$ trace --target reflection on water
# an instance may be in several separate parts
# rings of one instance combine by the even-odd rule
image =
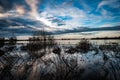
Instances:
[[[120,40],[88,40],[93,44],[99,44],[97,45],[102,44],[117,43],[120,44]],[[58,40],[56,41],[60,44],[76,44],[80,42],[80,40]]]
[[[57,80],[60,78],[60,79],[58,80],[73,80],[79,79],[84,80],[120,80],[119,74],[120,64],[119,65],[120,59],[120,53],[119,55],[120,46],[118,45],[113,45],[111,46],[107,45],[103,45],[93,46],[91,45],[87,42],[82,41],[80,44],[75,47],[74,46],[68,47],[49,47],[47,48],[41,45],[41,43],[37,43],[37,45],[35,41],[33,44],[25,44],[30,42],[27,41],[20,41],[16,42],[21,44],[20,45],[16,44],[6,46],[0,49],[4,50],[7,54],[6,55],[2,54],[0,60],[1,61],[0,63],[3,67],[1,68],[0,75],[0,79],[5,80],[4,78],[8,78],[7,80],[11,80],[11,76],[15,78],[14,80],[18,79],[20,76],[21,80],[24,78],[27,78],[23,80],[28,80],[31,78],[31,80],[39,80],[40,76],[43,80],[49,79],[46,80]],[[120,40],[90,40],[91,43],[95,44],[114,43],[120,43]],[[63,44],[65,44],[65,46],[69,44],[76,44],[81,41],[79,40],[56,40],[60,45]],[[7,66],[2,63],[3,62],[7,62]],[[68,79],[63,75],[68,75],[69,73]],[[111,79],[111,77],[116,77],[116,79]],[[45,48],[43,48],[39,47],[41,46]],[[50,79],[49,78],[50,76],[52,78]],[[62,76],[64,78],[62,79],[61,79]],[[3,58],[7,58],[6,60]],[[10,73],[6,73],[6,71],[8,72]],[[97,76],[99,77],[96,78],[96,75]],[[55,74],[58,73],[60,74]],[[104,77],[105,79],[102,78]]]
[[[88,40],[93,44],[97,44],[98,45],[103,44],[116,43],[120,44],[120,40],[112,39],[111,40],[109,39],[105,40]],[[80,40],[56,40],[57,43],[61,45],[64,44],[76,44],[80,42]],[[18,45],[20,43],[29,43],[29,41],[17,41]]]

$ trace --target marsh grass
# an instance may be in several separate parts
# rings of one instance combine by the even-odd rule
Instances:
[[[0,48],[4,46],[5,44],[5,39],[4,38],[0,38]]]
[[[85,53],[89,51],[91,46],[92,46],[90,42],[88,41],[90,40],[84,39],[82,40],[77,44],[76,48],[77,48],[79,52],[81,52]]]
[[[56,44],[55,39],[54,41],[54,36],[53,36],[49,34],[43,30],[41,31],[35,33],[37,34],[33,34],[35,35],[31,38],[29,38],[29,43],[27,45],[27,49],[31,56],[31,57],[36,58],[44,56],[47,52],[51,53],[50,52],[50,49],[54,47]],[[48,48],[48,51],[47,50]]]
[[[120,73],[119,68],[120,70],[120,63],[119,65],[120,57],[119,59],[120,48],[118,44],[116,45],[108,44],[110,45],[100,45],[97,47],[93,46],[88,40],[82,40],[75,46],[74,47],[72,46],[67,49],[62,49],[59,45],[58,46],[54,40],[54,37],[45,35],[40,36],[35,37],[35,36],[29,39],[29,43],[25,46],[24,45],[23,50],[28,51],[30,57],[26,59],[20,58],[19,55],[13,57],[13,56],[9,54],[11,52],[15,54],[17,53],[15,47],[13,49],[10,45],[9,47],[7,50],[8,50],[5,54],[5,55],[0,57],[0,80],[120,80],[120,76],[119,78]],[[83,59],[79,61],[79,55],[84,56],[82,55],[87,55],[90,51],[94,51],[94,57],[99,56],[97,55],[102,55],[103,62],[92,62],[92,64],[87,61],[87,60],[80,58]],[[109,57],[108,53],[110,53],[113,52],[112,56],[110,55]],[[81,66],[86,63],[86,65],[82,67]],[[85,57],[87,59],[89,59],[90,55],[89,57]],[[82,64],[78,64],[80,61]],[[13,41],[12,43],[11,45],[13,45]],[[91,59],[94,60],[94,59],[95,58]],[[10,50],[8,49],[11,48]],[[89,63],[88,65],[87,62]],[[50,48],[50,52],[49,50]]]

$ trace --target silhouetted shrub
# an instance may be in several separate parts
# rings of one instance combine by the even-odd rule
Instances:
[[[44,31],[38,31],[37,33],[36,31],[36,35],[35,33],[32,38],[29,38],[29,43],[27,45],[28,50],[30,54],[30,55],[35,57],[36,56],[37,57],[42,54],[44,53],[45,55],[47,53],[46,48],[50,49],[51,48],[55,45],[56,45],[54,38],[55,37],[50,35],[50,33],[48,36],[48,33]],[[44,50],[44,52],[42,51],[41,53],[41,50]]]
[[[16,37],[13,38],[12,36],[9,40],[9,45],[15,45],[17,41]]]
[[[61,51],[61,48],[57,47],[56,46],[53,50],[53,53],[60,55]]]
[[[2,50],[0,50],[0,56],[4,55],[6,53]]]
[[[4,38],[0,38],[0,48],[4,46],[5,44],[5,39]]]
[[[3,68],[5,69],[3,69],[1,74],[0,75],[0,80],[14,80],[14,79],[10,71],[11,69],[12,68],[8,65]]]
[[[120,48],[118,44],[105,44],[103,45],[99,45],[99,49],[101,50],[114,51],[115,52],[119,50]]]
[[[91,46],[91,44],[88,40],[84,39],[82,40],[78,43],[76,47],[79,52],[83,52],[84,53],[89,51]]]
[[[27,46],[22,46],[19,48],[23,51],[27,51]]]
[[[77,48],[71,47],[69,49],[65,51],[66,53],[73,54],[76,52],[77,52]]]
[[[42,49],[43,48],[43,44],[41,40],[37,37],[31,37],[33,38],[29,38],[29,44],[28,42],[27,46],[30,52],[31,51],[37,51]]]

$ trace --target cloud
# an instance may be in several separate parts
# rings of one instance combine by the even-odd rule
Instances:
[[[25,28],[25,26],[9,26],[9,28],[14,29],[18,29]]]
[[[95,2],[94,2],[95,0],[90,1],[86,0],[59,0],[49,0],[51,1],[45,0],[0,0],[0,19],[7,19],[7,21],[2,21],[0,22],[0,26],[2,25],[7,26],[11,29],[15,29],[13,30],[23,27],[21,26],[25,26],[28,30],[28,28],[35,30],[39,30],[44,27],[45,30],[50,31],[64,31],[62,32],[69,30],[67,31],[71,31],[71,32],[77,29],[80,31],[85,30],[80,28],[84,27],[89,28],[93,27],[95,28],[103,26],[105,27],[118,25],[119,20],[120,16],[119,15],[119,11],[120,5],[118,5],[120,2],[117,2],[120,0],[103,0],[100,2],[99,0]],[[22,31],[21,29],[20,33]],[[112,24],[113,23],[115,24]]]
[[[115,24],[116,26],[120,24],[120,22],[114,23],[109,22],[101,24],[100,28],[101,27],[113,27]]]
[[[0,7],[0,13],[1,13],[5,12],[9,10],[13,7],[12,1],[11,3],[9,0],[0,0],[0,5],[1,9]]]
[[[62,19],[63,20],[65,25],[62,25],[58,27],[65,28],[69,29],[74,27],[79,26],[82,24],[82,20],[84,20],[88,17],[85,16],[87,16],[85,12],[82,10],[76,7],[72,6],[59,5],[57,6],[56,7],[52,9],[49,7],[45,8],[47,9],[45,10],[48,15],[53,15],[51,16],[55,17],[59,19]],[[70,19],[64,20],[66,17]]]
[[[105,24],[100,27],[109,27],[114,25],[112,24]]]
[[[4,13],[0,13],[0,19],[9,18],[14,17],[12,18],[19,17],[24,17],[24,14],[23,16],[22,12],[19,11],[19,12],[16,10],[12,10],[8,11]],[[21,9],[21,11],[22,11],[22,10]],[[27,16],[26,15],[26,17],[27,17]]]
[[[25,0],[28,5],[30,6],[31,10],[30,14],[35,17],[37,16],[35,15],[39,15],[38,6],[38,5],[40,2],[40,0]]]
[[[118,12],[119,14],[120,8],[119,10],[120,6],[119,3],[120,5],[120,1],[118,0],[104,0],[100,2],[97,7],[96,11],[100,13],[101,15],[107,19],[109,19],[116,15]]]
[[[108,20],[112,20],[114,16],[113,15],[111,12],[105,9],[101,9],[101,15],[97,15],[93,13],[89,13],[90,10],[91,12],[91,7],[88,9],[86,9],[86,8],[90,6],[91,5],[87,6],[89,5],[87,4],[83,1],[80,2],[81,4],[85,9],[81,9],[81,8],[76,7],[71,4],[72,5],[68,5],[67,2],[61,3],[63,4],[58,5],[54,4],[51,8],[51,5],[46,5],[46,7],[44,11],[42,13],[45,13],[45,15],[41,17],[45,19],[41,21],[46,21],[44,22],[49,24],[49,26],[55,27],[59,29],[59,28],[66,29],[72,29],[76,27],[84,26],[89,27],[87,26],[95,27],[99,24],[105,20],[107,21]],[[62,21],[63,25],[58,26],[59,24],[60,23],[56,21],[55,23],[54,18],[57,18],[58,20],[60,19]],[[70,19],[66,19],[67,16]],[[41,15],[43,14],[39,14]],[[54,24],[53,22],[54,20]]]
[[[4,11],[2,6],[0,6],[0,12],[3,12]]]
[[[72,33],[85,32],[98,31],[120,31],[120,26],[111,26],[107,27],[95,28],[81,27],[73,28],[75,29],[69,30],[67,29],[63,31],[58,31],[54,33],[57,34],[61,34]]]
[[[9,33],[13,32],[16,34],[23,35],[21,34],[27,35],[25,34],[30,35],[35,31],[43,29],[44,26],[44,30],[52,32],[58,30],[58,29],[47,26],[41,22],[33,19],[31,19],[28,17],[29,18],[23,17],[17,16],[19,17],[15,17],[3,18],[0,19],[0,32],[3,31],[7,31],[8,33],[5,33],[8,34],[9,37]],[[0,35],[1,37],[1,34],[5,34],[3,33],[0,33]]]
[[[29,8],[26,2],[24,1],[26,0],[0,0],[0,13],[2,14],[3,13],[7,13],[13,11],[15,12],[16,10],[16,15],[21,14],[19,15],[28,14],[29,10]]]
[[[36,24],[32,21],[31,22],[29,21],[24,19],[16,18],[7,18],[5,19],[0,19],[0,32],[2,31],[4,33],[0,33],[0,36],[0,37],[4,35],[4,37],[7,36],[11,36],[11,33],[14,33],[20,35],[24,34],[24,35],[28,34],[26,35],[31,35],[33,31],[34,33],[35,29],[28,27],[28,26],[34,24],[32,23]],[[29,24],[30,25],[28,25],[28,24]]]
[[[16,7],[15,8],[18,13],[22,15],[26,13],[26,10],[24,6],[20,5],[16,5]]]
[[[55,6],[51,7],[48,5],[47,4],[45,9],[40,15],[42,19],[41,21],[48,24],[49,26],[60,29],[72,29],[76,27],[84,26],[89,27],[95,27],[101,25],[101,24],[104,20],[104,23],[108,21],[111,21],[115,19],[112,12],[109,11],[103,8],[102,8],[100,12],[100,10],[98,11],[102,14],[101,15],[93,14],[95,13],[90,13],[86,11],[87,9],[84,10],[85,9],[81,9],[72,5],[66,5],[68,4],[64,2],[63,4],[59,5],[54,4],[54,5]],[[85,8],[89,7],[88,6],[86,3],[82,2],[82,4],[84,7]],[[64,24],[59,26],[58,26],[60,22],[58,20],[59,20]],[[70,19],[66,19],[66,17],[68,18]],[[92,10],[90,9],[88,9],[88,10]],[[55,20],[56,18],[57,20]]]
[[[25,14],[28,14],[28,10],[29,11],[25,2],[23,1],[25,0],[0,0],[0,18],[4,18],[13,17],[20,16],[20,17]]]
[[[89,5],[85,2],[87,1],[82,0],[78,0],[80,1],[78,2],[82,7],[85,11],[86,12],[88,13],[92,11],[93,8]],[[88,0],[88,2],[89,2],[89,1]]]
[[[102,8],[104,6],[108,6],[112,8],[120,8],[120,4],[119,6],[120,2],[119,0],[104,0],[100,2],[97,8],[98,9]]]
[[[0,14],[0,18],[8,17],[10,14],[6,13],[5,14],[1,13]]]
[[[45,10],[50,14],[51,14],[55,16],[59,16],[57,15],[62,16],[70,16],[74,18],[84,18],[86,13],[82,10],[81,10],[76,7],[70,6],[72,7],[61,6],[63,7],[60,6],[56,6],[58,7],[54,9],[48,8]]]
[[[31,8],[31,11],[29,12],[32,19],[36,20],[36,21],[39,21],[41,22],[47,26],[49,26],[49,29],[48,28],[44,27],[45,29],[50,31],[52,28],[54,30],[53,28],[56,26],[57,26],[56,24],[51,22],[51,20],[47,18],[48,17],[52,15],[46,15],[46,13],[42,12],[42,13],[39,13],[39,7],[38,7],[41,1],[43,0],[26,0],[26,2],[30,7]],[[47,17],[46,17],[47,16]]]

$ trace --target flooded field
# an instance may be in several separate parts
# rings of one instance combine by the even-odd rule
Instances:
[[[111,39],[107,40],[88,40],[93,44],[98,44],[96,45],[105,44],[114,43],[112,44],[116,43],[120,44],[120,40],[118,39],[119,40],[114,39],[110,40]],[[58,40],[56,41],[60,44],[64,44],[62,45],[67,44],[76,44],[80,42],[80,40]]]
[[[28,41],[22,42],[24,41],[19,41],[13,44],[13,42],[8,44],[6,44],[0,48],[0,80],[48,80],[96,80],[120,80],[120,76],[119,78],[120,73],[119,68],[120,70],[120,63],[119,65],[120,59],[120,46],[119,42],[120,40],[58,40],[54,42],[49,42],[49,44],[45,42],[37,41]]]
[[[104,39],[100,40],[88,40],[93,44],[99,45],[102,44],[117,44],[115,43],[120,44],[120,39],[113,39],[109,40],[111,39],[103,40]],[[58,44],[62,45],[66,45],[69,44],[67,45],[71,44],[74,45],[80,42],[82,40],[55,40]],[[25,44],[29,43],[29,41],[17,41],[17,44]],[[7,41],[6,43],[8,43]]]

